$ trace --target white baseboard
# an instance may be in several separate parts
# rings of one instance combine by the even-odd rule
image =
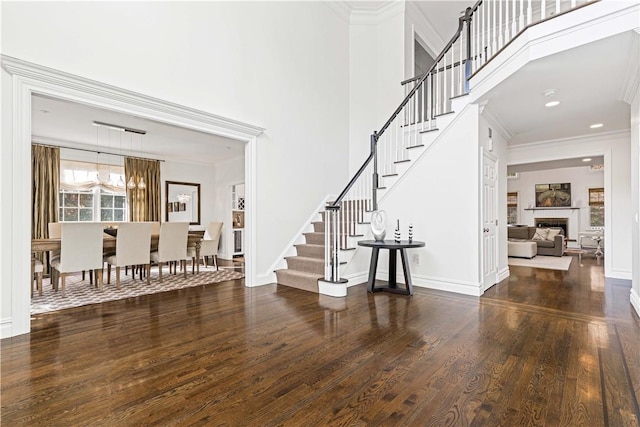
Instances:
[[[425,276],[412,275],[413,286],[450,292],[460,294],[474,296],[481,296],[483,292],[481,282],[472,282],[452,280],[441,278],[437,278]]]
[[[632,274],[631,270],[616,270],[612,269],[610,275],[609,275],[605,277],[609,278],[628,280],[632,280]]]
[[[368,280],[368,273],[364,272],[359,272],[361,273],[356,273],[343,276],[344,278],[348,280],[347,287],[349,287],[357,285],[362,283],[366,283]]]
[[[0,338],[4,339],[13,336],[13,320],[10,316],[9,318],[6,318],[0,319]]]
[[[510,270],[508,266],[498,271],[497,279],[497,283],[498,283],[507,278],[510,276]]]
[[[640,297],[636,291],[632,287],[630,294],[630,300],[631,304],[635,310],[637,315],[640,316]]]
[[[252,285],[245,285],[248,287],[252,287],[261,286],[269,284],[273,284],[277,282],[276,276],[274,272],[271,272],[263,274],[259,275],[256,275],[256,279],[254,284]]]

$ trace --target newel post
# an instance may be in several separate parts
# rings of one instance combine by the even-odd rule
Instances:
[[[372,205],[373,211],[377,211],[377,191],[379,180],[378,174],[377,159],[377,147],[378,135],[376,131],[374,131],[370,138],[371,144],[371,151],[373,154],[373,166],[372,199]]]

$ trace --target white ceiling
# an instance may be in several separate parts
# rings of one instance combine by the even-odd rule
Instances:
[[[634,60],[630,54],[631,41],[635,34],[631,31],[531,62],[501,83],[482,99],[488,101],[486,108],[507,130],[512,136],[509,142],[510,146],[527,143],[626,130],[630,128],[630,114],[629,105],[620,100],[629,63]],[[552,99],[560,101],[559,105],[549,108],[543,104]],[[555,96],[547,97],[544,93],[548,89],[555,89]],[[590,129],[590,125],[601,122],[604,126],[598,129]]]
[[[508,173],[517,172],[522,172],[537,171],[553,169],[577,167],[582,167],[596,165],[604,165],[604,156],[594,156],[589,158],[579,158],[565,159],[541,162],[513,165],[507,167]]]
[[[32,100],[32,135],[35,142],[46,143],[74,148],[81,148],[121,154],[126,154],[163,160],[170,159],[177,162],[190,163],[212,164],[235,157],[244,155],[244,143],[239,141],[191,130],[73,102],[33,95]],[[144,136],[127,132],[122,132],[94,126],[93,121],[103,122],[120,126],[147,131]]]

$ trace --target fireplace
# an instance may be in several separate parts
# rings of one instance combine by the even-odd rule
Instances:
[[[568,230],[569,229],[568,224],[569,218],[535,218],[534,222],[537,227],[542,228],[551,227],[562,228],[564,232],[565,239],[569,239]]]

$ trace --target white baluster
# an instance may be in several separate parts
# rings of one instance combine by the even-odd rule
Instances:
[[[532,0],[528,0],[527,17],[527,22],[526,24],[527,26],[531,24],[532,22]]]
[[[506,0],[504,5],[505,9],[504,30],[504,43],[508,43],[510,39],[510,32],[509,34],[510,27],[509,25],[510,21],[509,6],[509,2],[510,1]]]
[[[421,113],[421,130],[424,131],[425,125],[426,120],[427,120],[425,104],[425,97],[427,89],[426,85],[428,78],[428,77],[424,79],[421,89],[421,106],[422,104]]]
[[[488,26],[487,22],[488,10],[488,2],[481,5],[482,9],[481,16],[482,22],[482,26],[481,37],[482,37],[480,50],[481,60],[480,66],[482,66],[486,61],[487,50],[486,49],[488,37],[487,38]]]
[[[546,0],[542,0],[541,2],[540,19],[540,20],[544,20],[546,15]]]
[[[560,0],[556,0],[555,15],[556,13],[556,15],[560,13],[561,9],[561,4]]]
[[[450,72],[449,70],[450,78],[450,95],[447,97],[445,102],[448,104],[450,100],[454,95],[455,79],[455,73],[454,69],[455,61],[454,50],[455,44],[451,46],[450,52],[450,56],[451,54],[450,61]],[[449,111],[448,105],[447,107],[447,111]]]
[[[520,0],[520,11],[518,28],[518,32],[522,30],[524,27],[525,18],[524,9],[524,0]]]
[[[497,29],[497,7],[495,2],[496,1],[492,2],[492,10],[493,14],[492,21],[491,26],[492,24],[492,43],[491,58],[497,51],[497,37],[496,33]]]
[[[572,9],[576,7],[576,0],[571,0],[571,7]]]
[[[518,31],[517,30],[518,13],[517,12],[517,0],[513,0],[512,7],[512,21],[511,38],[515,38],[516,35]]]
[[[503,34],[502,30],[503,20],[503,1],[498,1],[498,19],[497,28],[496,28],[498,32],[498,49],[502,48],[504,44]]]
[[[476,71],[479,65],[480,56],[480,32],[481,18],[481,14],[478,8],[472,17],[473,26],[472,30],[476,31],[475,33],[472,56],[472,73]]]
[[[459,85],[458,90],[458,94],[462,94],[463,92],[463,80],[466,73],[465,72],[466,65],[464,64],[463,63],[463,51],[465,51],[464,46],[464,39],[461,35],[461,41],[462,39],[461,46],[459,56],[458,77]],[[462,34],[466,34],[466,31],[462,33]],[[466,25],[470,25],[467,22]],[[467,42],[469,42],[468,39]]]

